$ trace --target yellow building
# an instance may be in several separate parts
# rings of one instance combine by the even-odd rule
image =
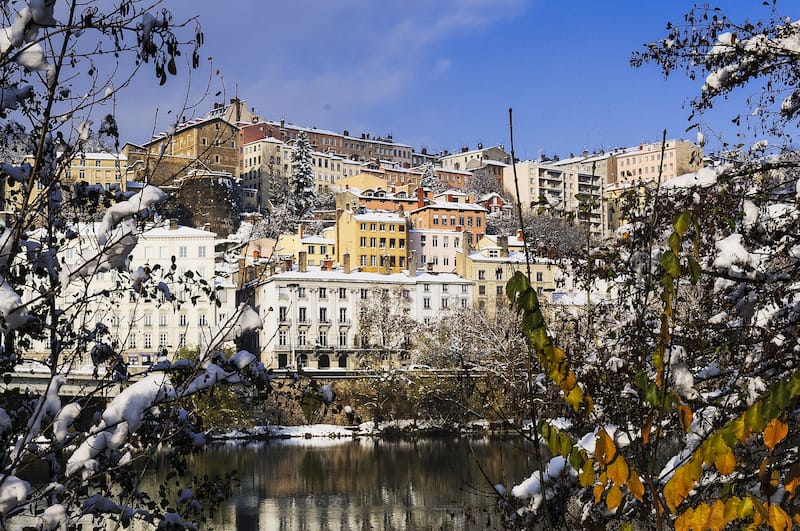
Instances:
[[[64,166],[60,178],[61,187],[67,193],[65,198],[68,202],[73,183],[83,182],[89,185],[101,185],[106,191],[115,188],[125,192],[125,176],[127,161],[125,155],[100,152],[78,154]],[[19,187],[16,185],[8,187],[5,191],[4,202],[4,209],[13,211],[18,209],[22,203],[22,197],[19,193]],[[37,182],[32,190],[27,204],[31,207],[36,204],[39,195],[44,188],[43,183]],[[32,165],[34,161],[32,156],[26,156],[25,162]]]
[[[483,247],[475,251],[471,244],[472,234],[467,232],[462,240],[463,244],[456,257],[457,273],[461,277],[474,282],[473,303],[475,307],[492,314],[498,305],[507,303],[505,288],[507,282],[516,271],[526,272],[527,266],[524,252],[509,252],[508,237],[497,237],[497,244],[492,246],[488,240],[482,241]],[[536,290],[542,302],[555,302],[568,293],[567,279],[561,270],[550,260],[538,259],[531,262],[531,284]]]
[[[305,234],[303,225],[301,223],[296,234],[285,234],[280,236],[276,249],[276,254],[281,257],[292,256],[294,263],[299,263],[299,253],[302,251],[306,253],[307,266],[319,266],[332,265],[336,258],[335,243],[335,227],[326,228],[321,235]]]
[[[371,175],[363,172],[353,176],[340,178],[335,183],[336,188],[340,191],[350,188],[355,188],[361,190],[389,190],[389,183],[386,179],[373,175]]]
[[[336,261],[341,264],[345,264],[345,255],[349,255],[350,267],[356,267],[365,272],[399,273],[407,268],[408,250],[407,237],[407,219],[403,216],[394,213],[382,212],[366,212],[361,214],[346,210],[339,210],[337,214],[335,245]]]

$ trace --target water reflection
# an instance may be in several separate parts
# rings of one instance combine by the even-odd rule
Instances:
[[[393,531],[424,530],[501,529],[500,523],[493,510],[495,502],[489,485],[476,464],[476,458],[493,483],[515,484],[527,477],[534,466],[530,447],[517,438],[487,438],[481,439],[444,438],[412,442],[363,439],[342,441],[316,440],[289,440],[252,444],[228,444],[211,447],[203,454],[193,457],[190,468],[195,474],[213,476],[236,470],[242,483],[234,497],[227,502],[216,522],[217,528],[229,530],[354,530],[369,529]],[[157,477],[149,477],[148,483],[157,481]]]

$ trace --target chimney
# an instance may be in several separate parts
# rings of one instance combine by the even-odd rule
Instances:
[[[323,261],[322,270],[328,271],[332,270],[333,261],[330,259],[324,259]]]
[[[301,240],[303,239],[304,233],[304,226],[302,223],[298,225],[298,239]]]
[[[387,275],[389,275],[391,271],[389,257],[387,256],[383,256],[382,259],[381,266],[381,270],[382,274]]]
[[[421,208],[425,206],[424,199],[424,191],[422,187],[421,186],[416,189],[417,195],[417,208]]]
[[[522,241],[523,239],[523,231],[520,227],[520,229],[517,229],[517,239],[518,241]]]
[[[408,264],[408,277],[415,277],[417,268],[417,250],[412,250],[409,255]]]
[[[169,221],[169,230],[177,230],[178,228],[178,220],[175,218],[170,218]]]
[[[343,136],[347,137],[351,136],[350,135],[348,130],[344,130],[343,132]]]
[[[287,271],[292,271],[293,267],[293,261],[292,257],[290,257],[283,260],[283,267],[284,271],[289,272]]]
[[[473,233],[470,231],[464,231],[462,239],[462,247],[465,257],[472,251],[472,239]]]
[[[501,236],[497,236],[497,243],[500,248],[500,257],[506,258],[509,254],[508,243],[508,235],[503,235]]]
[[[302,273],[307,272],[307,251],[300,251],[298,254],[298,271]]]
[[[350,254],[348,253],[344,253],[343,258],[343,272],[348,275],[351,271],[350,258]]]
[[[260,252],[258,249],[254,249],[252,255],[253,253],[253,258],[254,260],[258,260],[260,257]]]
[[[203,226],[203,230],[207,232],[209,232],[211,227],[211,224],[209,223],[205,223]]]

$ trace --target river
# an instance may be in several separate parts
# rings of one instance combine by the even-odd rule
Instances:
[[[414,441],[391,441],[367,438],[343,440],[319,439],[292,439],[253,443],[217,444],[190,458],[189,469],[193,474],[215,476],[236,470],[240,483],[211,522],[215,529],[232,530],[340,531],[370,529],[391,531],[501,529],[491,484],[502,483],[509,487],[527,478],[535,467],[530,445],[515,437],[472,438],[444,437]],[[154,487],[159,478],[152,476],[145,481]]]

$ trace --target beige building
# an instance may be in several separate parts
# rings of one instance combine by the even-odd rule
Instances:
[[[491,162],[498,162],[502,164],[511,164],[510,155],[505,150],[503,145],[484,148],[482,144],[479,144],[477,149],[471,150],[466,146],[458,153],[444,155],[440,159],[441,166],[446,169],[461,170],[473,170],[484,167]]]
[[[662,142],[638,145],[612,152],[613,163],[607,180],[609,184],[625,185],[640,182],[653,182],[657,181],[662,161],[663,165],[661,181],[665,181],[676,176],[697,171],[702,167],[702,148],[688,141],[671,139],[666,141],[662,158]]]

